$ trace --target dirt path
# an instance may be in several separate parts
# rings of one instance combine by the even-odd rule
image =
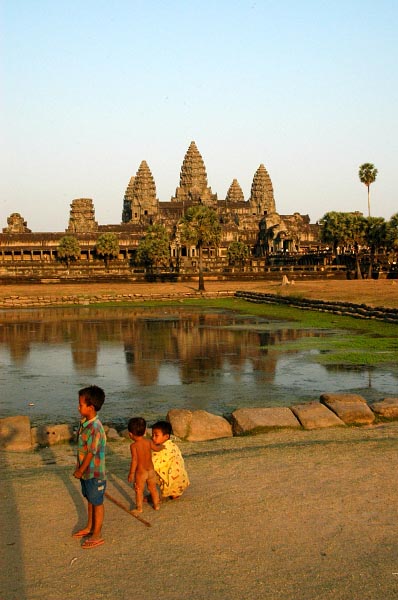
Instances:
[[[348,428],[328,430],[276,432],[255,436],[181,445],[192,482],[191,487],[179,501],[164,503],[158,514],[147,506],[143,516],[153,524],[148,528],[107,501],[104,534],[106,544],[86,552],[70,534],[84,519],[84,506],[77,481],[71,477],[75,448],[64,446],[29,454],[1,454],[1,546],[0,597],[5,600],[78,600],[82,598],[127,600],[138,596],[152,600],[203,600],[207,599],[256,600],[260,598],[270,600],[378,600],[396,597],[398,590],[398,536],[396,487],[398,423],[368,428]],[[128,442],[109,443],[109,491],[127,505],[132,494],[125,481],[128,468]]]
[[[398,285],[395,280],[364,280],[358,281],[352,280],[304,281],[282,286],[281,279],[271,282],[262,280],[246,281],[206,281],[206,292],[210,293],[225,292],[233,292],[237,290],[246,290],[329,300],[338,300],[357,303],[363,303],[373,306],[385,306],[398,307]],[[148,296],[159,297],[171,295],[182,298],[185,294],[197,293],[197,282],[187,282],[185,283],[172,283],[88,284],[81,285],[71,284],[15,285],[6,285],[0,286],[0,299],[11,296],[37,296],[84,295],[88,294],[102,296],[110,293],[135,294],[138,301],[140,296]]]

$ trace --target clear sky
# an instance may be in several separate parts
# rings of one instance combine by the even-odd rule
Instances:
[[[178,185],[181,165],[191,140],[195,140],[205,162],[209,184],[222,200],[233,178],[237,178],[248,200],[253,176],[260,163],[264,163],[273,181],[277,211],[281,214],[308,213],[313,223],[330,210],[367,212],[366,188],[358,179],[358,165],[372,161],[380,172],[371,189],[371,213],[388,219],[398,211],[396,175],[398,156],[398,2],[394,0],[268,0],[83,0],[1,0],[1,124],[0,231],[11,212],[20,212],[33,231],[64,231],[68,225],[70,203],[75,197],[93,198],[98,223],[120,223],[126,186],[142,160],[146,160],[154,176],[159,200],[168,201]]]

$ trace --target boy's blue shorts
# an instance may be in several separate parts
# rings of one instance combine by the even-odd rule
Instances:
[[[81,484],[82,494],[86,498],[88,502],[95,506],[102,505],[104,500],[104,495],[106,488],[106,480],[102,479],[93,478],[85,480],[83,479],[80,480]]]

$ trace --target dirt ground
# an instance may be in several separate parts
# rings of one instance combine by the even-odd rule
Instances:
[[[105,506],[104,545],[92,550],[81,550],[79,541],[71,537],[72,530],[84,524],[85,508],[77,480],[72,477],[75,449],[70,446],[53,447],[33,453],[0,453],[1,488],[0,597],[5,600],[79,600],[83,598],[129,600],[137,596],[151,600],[204,600],[208,599],[261,600],[376,600],[395,598],[398,593],[397,445],[398,423],[371,427],[302,431],[286,431],[199,443],[180,443],[192,483],[180,500],[163,502],[159,513],[146,505],[143,516],[152,526],[146,526],[107,500]],[[127,483],[129,444],[124,441],[108,443],[109,493],[132,509],[132,492]]]
[[[276,431],[265,434],[194,443],[180,443],[192,484],[180,500],[164,502],[159,513],[146,506],[143,516],[152,526],[146,526],[107,500],[103,533],[106,544],[91,550],[81,550],[79,541],[71,537],[73,530],[84,524],[85,508],[77,480],[72,477],[75,447],[64,445],[29,453],[0,453],[0,600],[100,600],[141,598],[169,600],[383,600],[398,596],[398,551],[397,450],[398,422],[367,427],[349,427],[307,431]],[[310,282],[282,287],[309,297],[335,298],[377,305],[396,305],[396,286],[390,281],[348,282]],[[129,446],[127,441],[108,443],[108,491],[127,507],[132,508],[132,491],[126,480],[129,462]],[[252,287],[239,285],[236,289],[281,290],[280,283],[266,284],[260,282]]]
[[[206,292],[210,293],[225,292],[233,292],[237,290],[246,290],[329,300],[338,300],[342,301],[367,304],[371,306],[383,306],[398,307],[398,281],[385,279],[377,280],[320,280],[296,282],[288,285],[282,285],[281,279],[274,281],[265,281],[260,279],[253,281],[217,281],[209,280],[205,281]],[[7,285],[0,286],[0,298],[12,296],[54,296],[79,294],[84,296],[88,294],[99,295],[114,292],[122,294],[136,294],[138,301],[140,296],[152,296],[156,298],[168,295],[178,297],[197,292],[197,282],[159,283],[133,283],[87,284]]]

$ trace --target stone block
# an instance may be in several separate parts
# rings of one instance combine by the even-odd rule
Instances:
[[[116,429],[111,427],[108,427],[108,429],[106,432],[106,434],[107,440],[112,441],[116,441],[121,439]]]
[[[310,430],[314,429],[331,427],[336,426],[344,426],[345,424],[337,415],[324,405],[319,402],[310,402],[292,406],[291,409],[294,414],[302,425],[304,429]]]
[[[381,417],[388,419],[398,419],[398,398],[389,397],[377,402],[376,402],[371,405],[371,408],[375,414]]]
[[[238,409],[232,413],[232,428],[235,435],[252,432],[276,428],[300,428],[300,424],[290,408],[286,407],[268,408],[244,408]]]
[[[189,411],[185,409],[173,409],[168,412],[167,417],[172,426],[173,434],[188,441],[202,441],[228,437],[232,437],[232,428],[229,422],[223,417],[209,413],[203,410],[193,411]]]
[[[13,416],[0,419],[0,448],[4,450],[15,451],[19,451],[30,450],[32,447],[31,432],[31,426],[29,416]]]
[[[367,404],[365,399],[361,396],[356,394],[329,394],[325,393],[320,396],[320,401],[331,410],[346,424],[369,424],[373,422],[375,418],[374,414]]]
[[[192,411],[185,409],[170,409],[167,414],[167,419],[170,423],[172,427],[173,434],[179,438],[184,439],[188,436],[192,419]]]
[[[132,441],[129,435],[129,433],[128,429],[125,429],[121,431],[120,435],[121,437],[126,439]]]
[[[63,424],[59,424],[55,425],[42,425],[32,429],[32,438],[36,444],[43,446],[47,446],[70,441],[74,438],[74,432],[71,425]]]

